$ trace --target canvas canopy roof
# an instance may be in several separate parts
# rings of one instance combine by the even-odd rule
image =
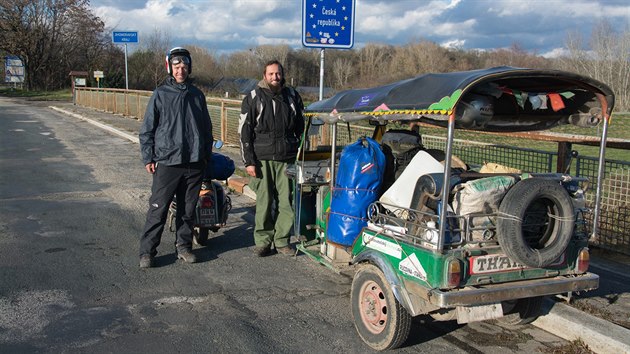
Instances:
[[[614,94],[608,86],[591,78],[568,72],[508,67],[496,67],[487,69],[458,72],[427,74],[378,87],[342,91],[328,99],[316,102],[307,107],[305,115],[318,118],[330,123],[363,120],[386,120],[418,121],[446,127],[450,115],[454,117],[456,127],[475,130],[496,131],[523,131],[547,129],[564,124],[572,124],[582,126],[593,126],[610,117],[614,102]]]

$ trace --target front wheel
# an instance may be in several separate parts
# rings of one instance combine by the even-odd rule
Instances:
[[[397,348],[404,343],[410,332],[412,318],[405,308],[398,302],[381,270],[372,264],[362,265],[355,275],[352,283],[351,296],[353,319],[358,333],[365,343],[376,350],[384,350]]]

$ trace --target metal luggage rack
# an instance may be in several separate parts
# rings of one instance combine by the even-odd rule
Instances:
[[[431,209],[421,210],[413,209],[376,201],[369,206],[368,213],[368,229],[390,236],[399,241],[432,249],[437,249],[439,232],[439,217]],[[484,218],[491,218],[495,220],[499,216],[495,213],[475,213],[462,216],[451,214],[447,216],[448,224],[446,232],[445,248],[453,248],[465,245],[469,247],[480,247],[497,246],[495,225],[473,226],[473,220]]]

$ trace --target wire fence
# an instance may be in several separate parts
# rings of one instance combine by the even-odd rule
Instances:
[[[630,161],[607,160],[604,167],[605,175],[603,180],[601,200],[601,211],[599,221],[599,231],[595,238],[590,240],[591,244],[620,253],[630,254],[630,204],[627,199],[630,194]],[[492,162],[512,167],[525,172],[555,172],[558,153],[539,150],[455,139],[452,152],[471,166]],[[81,88],[76,90],[75,99],[76,104],[114,113],[122,114],[138,119],[143,117],[151,92],[145,91],[110,89]],[[208,98],[208,108],[213,125],[213,135],[228,144],[238,145],[238,130],[240,107],[240,100]],[[594,202],[598,171],[598,158],[579,156],[573,160],[572,174],[578,177],[588,177],[589,184],[586,196],[588,207]],[[352,125],[348,126],[339,124],[337,128],[338,146],[344,146],[355,141],[358,137],[371,134],[373,128]],[[432,149],[445,149],[446,139],[442,137],[423,135],[423,146]],[[321,135],[312,143],[330,145],[330,132],[320,129]],[[589,222],[589,235],[592,231],[592,215],[587,215]]]

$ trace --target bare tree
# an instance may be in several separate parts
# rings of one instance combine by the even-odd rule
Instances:
[[[393,74],[392,79],[400,79],[430,72],[444,72],[453,70],[449,58],[448,51],[435,43],[424,40],[416,43],[411,43],[401,47],[396,47],[388,70]]]
[[[616,95],[616,110],[626,111],[630,109],[630,30],[627,26],[620,34],[608,22],[602,21],[593,29],[590,42],[590,46],[586,46],[581,36],[576,33],[572,33],[567,37],[566,44],[568,55],[560,60],[561,68],[588,76],[603,82],[610,86]]]
[[[261,70],[263,64],[271,60],[277,60],[286,67],[288,54],[291,50],[288,45],[261,45],[251,49],[251,50],[260,64]]]
[[[224,64],[224,76],[229,77],[236,78],[240,77],[245,78],[260,78],[261,76],[258,63],[259,61],[253,53],[249,49],[244,51],[237,51],[222,60]]]
[[[335,83],[336,88],[340,89],[345,87],[347,84],[351,75],[353,74],[354,70],[351,60],[343,58],[336,58],[333,63],[332,68],[332,73]]]
[[[191,45],[186,47],[190,52],[193,59],[193,65],[194,69],[192,75],[201,86],[207,86],[221,79],[223,76],[222,70],[215,56],[211,52],[204,48],[197,46]]]
[[[94,62],[95,55],[88,54],[81,57],[77,55],[78,51],[97,48],[103,45],[99,37],[103,30],[103,22],[90,12],[89,0],[0,0],[0,32],[4,36],[0,44],[0,49],[20,57],[25,65],[27,87],[44,89],[59,88],[69,84],[67,75],[70,70],[87,70],[90,62]]]
[[[156,27],[150,35],[146,36],[139,48],[139,50],[152,53],[144,59],[149,60],[146,64],[149,69],[149,74],[152,80],[153,88],[157,87],[164,79],[167,74],[166,70],[165,61],[166,56],[171,47],[170,33],[165,30],[161,30]]]
[[[133,89],[152,90],[156,87],[154,67],[155,57],[155,53],[149,51],[145,49],[140,49],[133,52],[128,59],[128,76],[129,88]]]
[[[368,44],[358,51],[359,58],[358,62],[359,74],[359,82],[368,82],[372,80],[382,73],[384,65],[389,62],[392,49],[392,47],[378,44]]]

